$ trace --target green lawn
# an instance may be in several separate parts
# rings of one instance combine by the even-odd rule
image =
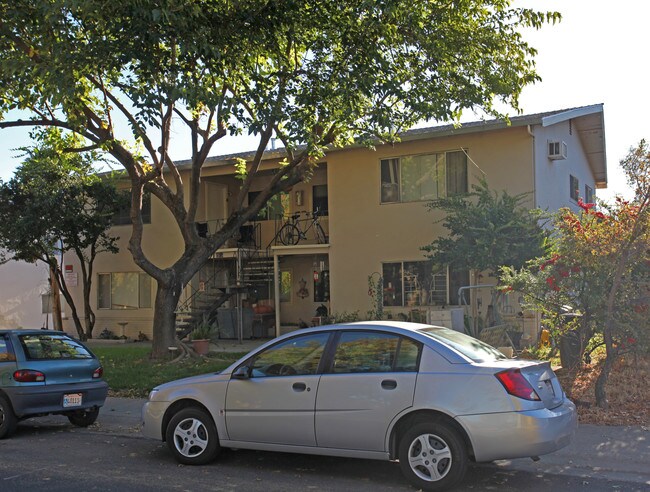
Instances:
[[[93,351],[100,359],[104,369],[104,378],[109,384],[111,396],[134,397],[147,397],[149,391],[157,385],[172,380],[200,374],[220,371],[245,354],[220,352],[205,358],[189,358],[173,364],[168,361],[157,361],[149,359],[150,347],[134,344],[116,346],[92,347]]]

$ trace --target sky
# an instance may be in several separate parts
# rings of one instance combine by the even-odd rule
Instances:
[[[524,6],[539,10],[556,10],[562,14],[563,20],[558,24],[544,26],[540,31],[525,31],[524,38],[539,51],[535,59],[542,81],[524,89],[519,104],[525,114],[529,114],[602,103],[604,107],[608,178],[608,189],[596,191],[599,198],[610,200],[617,193],[629,196],[630,192],[618,163],[642,138],[650,138],[650,128],[646,119],[650,113],[650,98],[648,94],[648,71],[644,53],[647,48],[647,21],[650,17],[650,2],[643,0],[620,0],[615,3],[609,0],[515,0],[515,6]],[[0,179],[8,180],[20,161],[16,148],[30,143],[25,129],[0,130]],[[231,138],[215,147],[215,155],[251,150],[255,144],[253,140],[244,138],[236,139]],[[188,158],[189,153],[188,142],[182,142],[174,147],[172,157],[176,159]]]

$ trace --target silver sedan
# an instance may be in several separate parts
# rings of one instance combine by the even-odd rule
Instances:
[[[155,387],[143,409],[143,431],[146,436],[165,441],[180,464],[199,465],[213,461],[221,447],[225,447],[398,461],[404,474],[413,485],[424,490],[443,490],[461,482],[470,459],[477,462],[537,456],[555,451],[569,444],[577,424],[575,405],[567,399],[549,363],[509,359],[494,348],[464,334],[441,327],[399,322],[363,322],[302,330],[279,337],[258,348],[222,372],[178,380]]]

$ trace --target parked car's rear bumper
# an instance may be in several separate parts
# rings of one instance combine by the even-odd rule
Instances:
[[[108,384],[104,381],[96,381],[87,383],[63,384],[36,386],[24,386],[5,389],[11,401],[15,414],[20,418],[38,414],[56,413],[103,406],[108,392]],[[63,395],[75,393],[82,393],[82,406],[63,408]]]
[[[510,459],[535,456],[551,453],[568,445],[571,441],[577,427],[577,415],[575,406],[570,400],[565,399],[562,405],[551,410],[543,409],[531,411],[460,416],[456,419],[464,426],[471,438],[476,461],[481,462],[491,461],[499,459]]]

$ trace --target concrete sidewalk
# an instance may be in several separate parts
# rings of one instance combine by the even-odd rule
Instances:
[[[600,478],[644,484],[650,489],[650,429],[640,426],[629,427],[580,425],[573,442],[568,446],[557,452],[541,456],[540,461],[534,462],[530,459],[503,460],[496,462],[497,466],[504,469],[559,475],[583,477],[587,482],[589,478]],[[108,398],[100,413],[96,426],[99,431],[137,436],[140,432],[140,412],[145,400],[141,399],[115,398]]]

